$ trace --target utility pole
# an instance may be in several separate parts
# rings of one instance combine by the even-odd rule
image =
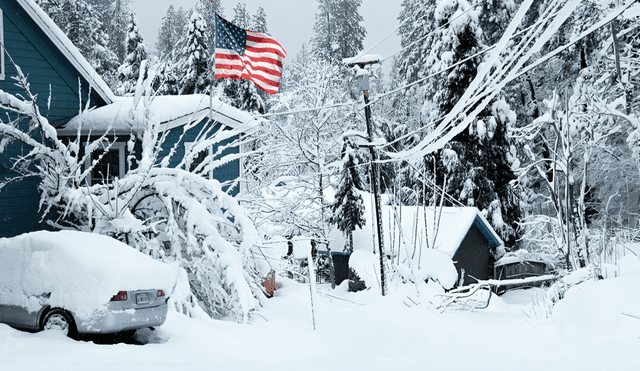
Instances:
[[[357,65],[363,70],[359,75],[360,81],[360,89],[363,93],[364,97],[366,126],[367,126],[368,143],[371,159],[371,178],[374,195],[375,211],[375,227],[377,232],[377,236],[379,252],[382,296],[386,296],[387,292],[384,258],[384,254],[383,233],[381,215],[381,207],[378,156],[373,144],[374,133],[369,102],[369,91],[370,87],[369,76],[369,72],[365,67],[374,64],[379,64],[379,58],[367,58],[367,56],[363,56],[344,60],[347,65],[351,67]],[[357,62],[351,62],[357,60]]]

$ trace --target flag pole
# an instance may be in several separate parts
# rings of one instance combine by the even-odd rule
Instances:
[[[210,78],[209,95],[209,123],[211,124],[213,121],[213,112],[212,108],[213,104],[213,96],[212,98],[213,90],[213,82],[215,75],[215,57],[217,32],[216,27],[217,23],[217,12],[214,13],[213,32],[214,37],[213,48],[210,58],[209,74]]]

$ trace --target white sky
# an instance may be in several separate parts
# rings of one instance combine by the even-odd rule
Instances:
[[[293,60],[302,45],[313,37],[313,29],[317,7],[317,0],[250,0],[236,1],[222,0],[226,18],[231,19],[233,15],[233,9],[238,2],[245,3],[250,14],[254,15],[258,7],[263,6],[267,15],[267,25],[270,33],[285,49],[288,54],[287,60]],[[401,10],[401,0],[363,0],[360,12],[364,19],[363,24],[367,31],[367,35],[364,46],[366,51],[388,36],[393,33],[386,41],[368,53],[377,54],[386,57],[400,49],[400,39],[394,31],[398,26],[397,18]],[[176,7],[190,8],[196,4],[196,0],[132,0],[130,6],[137,16],[140,32],[146,44],[151,48],[156,42],[157,33],[168,7],[172,4]],[[390,68],[390,61],[386,61],[385,72]]]

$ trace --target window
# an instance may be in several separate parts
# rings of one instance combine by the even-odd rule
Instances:
[[[104,154],[98,163],[93,168],[87,180],[90,186],[96,184],[101,184],[111,182],[116,177],[123,178],[125,174],[125,143],[119,142],[121,143],[114,143],[105,154],[105,149],[98,149],[93,152],[91,158],[87,160],[92,162],[103,154]],[[90,164],[86,164],[87,167]]]
[[[0,40],[1,50],[2,48],[0,55],[0,80],[5,80],[5,55],[6,53],[4,49],[4,21],[3,12],[1,8],[0,11]]]
[[[199,152],[192,160],[189,166],[188,171],[193,172],[205,161],[206,157],[212,153],[212,149],[211,146],[205,150]],[[185,145],[185,155],[191,151],[195,143],[196,142],[187,142],[183,145]],[[209,172],[208,176],[202,173],[201,170],[201,175],[207,178],[212,179],[212,172]]]

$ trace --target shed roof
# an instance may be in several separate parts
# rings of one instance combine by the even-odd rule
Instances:
[[[114,103],[101,107],[88,110],[75,117],[66,125],[58,130],[59,135],[75,135],[80,125],[82,124],[82,133],[86,134],[90,130],[94,133],[99,134],[103,133],[108,129],[117,133],[127,133],[142,130],[148,113],[148,118],[151,122],[160,126],[162,130],[169,130],[176,127],[199,122],[208,116],[211,112],[215,121],[235,129],[240,128],[247,130],[255,123],[253,116],[222,102],[217,98],[201,94],[193,94],[195,95],[163,96],[152,97],[146,109],[143,100],[139,100],[137,104],[135,97],[116,97]]]
[[[498,247],[503,244],[502,240],[477,208],[473,207],[447,207],[439,208],[416,206],[404,206],[400,207],[382,206],[382,218],[385,249],[390,252],[390,245],[393,240],[397,246],[400,238],[407,244],[412,244],[416,238],[421,239],[424,247],[425,233],[428,237],[429,247],[437,249],[452,258],[455,254],[472,226],[476,226],[492,247]],[[364,248],[370,250],[373,242],[370,206],[365,214],[367,221],[365,228],[354,231],[354,249]],[[330,246],[333,251],[341,251],[344,244],[344,239],[340,231],[336,229],[330,235]]]
[[[32,0],[15,0],[42,30],[45,34],[63,54],[85,79],[91,84],[93,89],[98,93],[107,104],[114,102],[115,96],[109,87],[106,83],[64,33],[44,11]]]

